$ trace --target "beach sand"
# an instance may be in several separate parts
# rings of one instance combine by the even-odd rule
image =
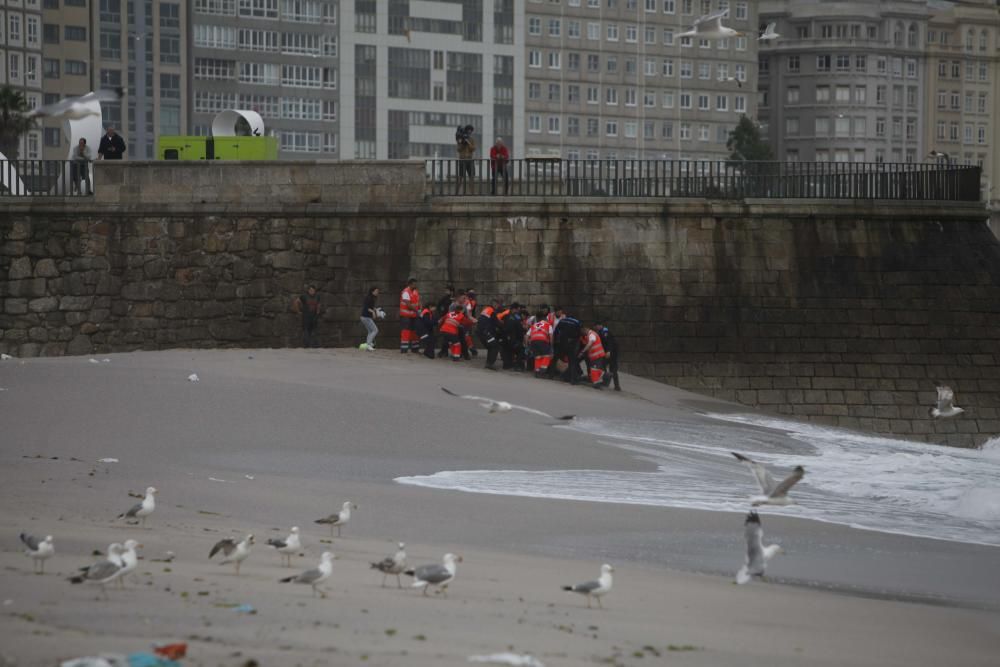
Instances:
[[[180,351],[109,355],[110,363],[90,364],[86,357],[0,361],[0,535],[0,657],[21,665],[45,665],[78,655],[148,649],[153,642],[188,641],[188,665],[241,665],[250,658],[262,665],[462,665],[471,654],[530,653],[549,666],[592,664],[777,665],[993,665],[1000,648],[1000,582],[996,548],[891,535],[792,518],[767,517],[766,531],[790,551],[771,565],[772,581],[736,587],[731,576],[742,560],[742,516],[731,513],[471,494],[399,485],[394,477],[460,469],[566,469],[649,470],[651,464],[590,436],[513,415],[491,415],[441,393],[439,388],[502,397],[558,414],[667,420],[702,410],[747,410],[627,376],[622,394],[579,388],[394,352],[271,350]],[[447,550],[465,557],[447,598],[399,589],[368,566],[406,541],[411,564],[436,563]],[[106,602],[95,588],[71,585],[64,579],[108,544],[131,537],[143,542],[143,559],[125,591],[111,589]],[[327,599],[312,598],[308,587],[277,583],[279,578],[314,565],[326,548],[338,555]],[[254,532],[258,543],[239,576],[206,558],[217,539]],[[597,577],[601,562],[615,564],[615,586],[602,609],[587,609],[584,599],[559,587]],[[16,539],[19,531],[55,535],[57,554],[37,576]],[[145,529],[113,521],[148,484],[159,488],[158,507]],[[303,528],[304,554],[289,571],[263,542],[285,535],[292,524]],[[339,539],[312,521],[337,509],[347,499],[360,505]],[[169,549],[177,554],[172,563],[153,562]],[[252,604],[255,615],[235,610]]]

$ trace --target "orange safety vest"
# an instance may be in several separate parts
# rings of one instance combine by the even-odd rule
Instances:
[[[587,351],[588,359],[592,362],[603,358],[606,356],[605,351],[599,336],[596,332],[592,331],[588,335],[586,339],[589,346]]]
[[[406,287],[401,293],[399,311],[400,317],[410,318],[414,318],[418,317],[420,306],[420,299],[418,289]],[[409,301],[403,298],[404,295],[409,296]]]
[[[501,324],[510,313],[510,309],[509,308],[502,311],[496,315],[496,318]]]
[[[462,325],[461,321],[462,316],[450,313],[443,318],[439,329],[441,333],[446,334],[459,335]]]
[[[493,316],[494,312],[494,308],[491,306],[487,306],[481,311],[480,316],[484,316],[488,318]]]
[[[529,341],[534,342],[538,341],[547,343],[551,341],[551,326],[545,319],[532,324],[529,334]]]

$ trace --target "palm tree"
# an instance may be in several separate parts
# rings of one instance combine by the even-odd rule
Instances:
[[[24,115],[28,110],[27,100],[22,93],[9,86],[5,86],[0,89],[0,152],[10,160],[14,160],[18,158],[20,138],[35,126],[35,120]]]

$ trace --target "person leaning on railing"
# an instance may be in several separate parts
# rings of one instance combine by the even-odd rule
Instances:
[[[509,180],[508,165],[510,158],[510,154],[508,149],[504,144],[501,137],[497,137],[494,144],[490,150],[491,186],[491,195],[496,195],[497,178],[502,174],[504,186],[504,195],[509,194]]]
[[[474,128],[469,124],[460,135],[456,137],[456,151],[459,158],[458,169],[458,178],[456,190],[456,195],[468,191],[468,185],[474,178],[474,157],[476,148],[476,144],[472,136]]]
[[[88,146],[85,138],[80,138],[78,145],[73,150],[71,165],[72,195],[80,194],[93,195],[93,190],[90,175],[90,164],[93,160],[93,154],[92,149]],[[81,181],[86,182],[86,192],[82,192]]]

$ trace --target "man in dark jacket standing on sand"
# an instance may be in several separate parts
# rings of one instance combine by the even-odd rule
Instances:
[[[293,305],[294,312],[302,314],[303,346],[307,348],[318,347],[318,343],[315,338],[315,330],[317,326],[321,309],[319,296],[315,285],[310,284],[302,295],[297,297]]]

